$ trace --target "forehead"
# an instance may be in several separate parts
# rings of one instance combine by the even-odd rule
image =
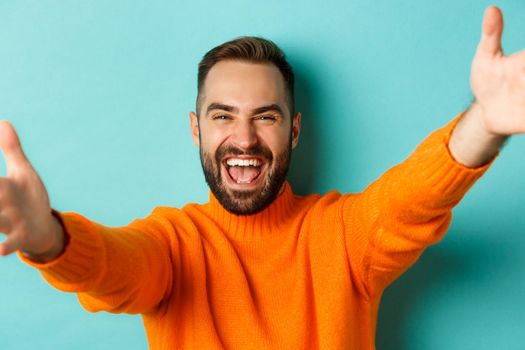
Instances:
[[[284,79],[276,66],[270,63],[254,63],[239,61],[227,60],[229,61],[220,61],[211,68],[204,83],[203,94],[203,105],[204,109],[209,103],[222,103],[238,107],[240,110],[247,109],[252,109],[262,105],[277,104],[287,111]]]

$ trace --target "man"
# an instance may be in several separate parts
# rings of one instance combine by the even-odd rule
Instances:
[[[481,41],[472,65],[471,82],[476,101],[468,111],[428,137],[406,161],[388,171],[362,193],[342,195],[334,191],[325,195],[295,196],[286,180],[291,151],[298,143],[302,115],[295,112],[293,96],[293,73],[279,49],[271,42],[257,38],[240,38],[208,51],[199,66],[199,87],[196,112],[190,114],[191,132],[199,149],[206,180],[211,190],[209,202],[203,205],[189,204],[181,208],[157,207],[147,218],[136,220],[124,227],[108,228],[74,213],[60,213],[51,209],[45,188],[23,152],[15,132],[9,123],[1,122],[0,145],[6,157],[8,176],[0,181],[0,230],[8,236],[0,246],[0,255],[6,255],[18,251],[25,262],[39,269],[50,283],[61,290],[78,293],[81,304],[90,311],[141,313],[151,349],[189,348],[194,349],[287,349],[310,348],[335,349],[373,349],[378,306],[384,288],[412,264],[426,247],[440,239],[450,223],[451,210],[488,167],[509,135],[525,132],[525,52],[506,57],[501,51],[502,15],[497,7],[489,7],[484,17]]]

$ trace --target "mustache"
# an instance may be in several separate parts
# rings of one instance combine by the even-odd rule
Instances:
[[[273,156],[271,151],[267,148],[261,145],[257,145],[245,150],[236,147],[231,145],[226,145],[219,148],[216,153],[216,160],[218,164],[225,156],[229,155],[240,156],[242,155],[247,156],[255,156],[262,157],[266,159],[271,163],[273,160]]]

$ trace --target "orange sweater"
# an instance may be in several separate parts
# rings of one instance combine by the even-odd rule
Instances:
[[[449,226],[452,209],[490,164],[470,170],[452,159],[447,149],[448,139],[457,118],[445,127],[431,134],[406,161],[388,171],[362,193],[342,195],[335,191],[322,195],[296,196],[287,183],[283,193],[263,212],[249,216],[235,216],[224,210],[212,194],[207,204],[188,204],[182,208],[158,207],[146,218],[136,220],[124,227],[110,228],[91,221],[75,213],[59,213],[70,239],[65,253],[50,263],[38,264],[25,259],[27,263],[39,268],[45,279],[60,290],[78,293],[81,304],[90,311],[142,313],[150,349],[373,349],[378,308],[384,288],[416,261],[424,249],[441,238]]]

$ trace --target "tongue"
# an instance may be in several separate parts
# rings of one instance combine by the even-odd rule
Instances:
[[[239,183],[248,183],[252,181],[259,175],[260,171],[260,167],[246,166],[231,166],[228,171],[233,180]]]

